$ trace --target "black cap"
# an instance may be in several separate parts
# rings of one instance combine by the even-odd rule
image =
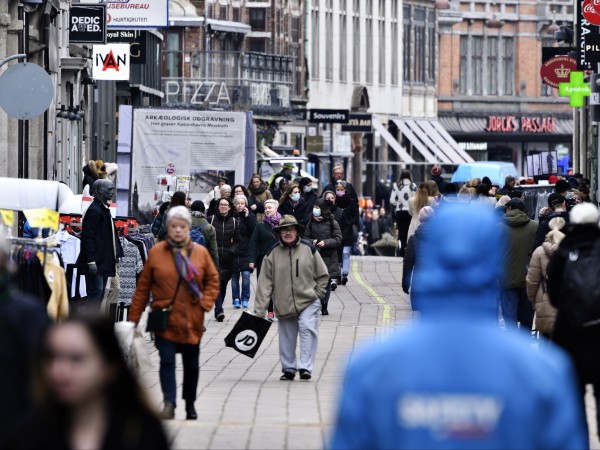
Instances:
[[[552,208],[559,205],[564,203],[566,200],[565,196],[561,194],[557,193],[553,193],[548,196],[548,206]]]
[[[555,192],[561,194],[570,190],[571,190],[571,185],[565,180],[558,180],[555,185]]]
[[[197,200],[193,202],[191,206],[191,211],[194,211],[205,212],[205,204],[201,201]]]
[[[505,204],[506,207],[512,209],[518,209],[524,212],[525,212],[525,205],[523,201],[517,198],[514,198]]]

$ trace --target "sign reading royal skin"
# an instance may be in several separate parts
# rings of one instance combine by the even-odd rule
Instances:
[[[106,43],[126,43],[130,45],[130,60],[131,64],[146,64],[146,38],[148,31],[144,30],[112,30],[106,33]]]
[[[110,28],[147,28],[168,27],[168,0],[106,0],[102,3],[106,4],[107,14],[107,26]],[[80,0],[80,3],[100,3],[100,0]]]
[[[142,223],[151,223],[153,209],[161,200],[161,193],[165,189],[156,182],[162,175],[171,174],[187,180],[186,185],[189,195],[193,200],[201,200],[217,185],[220,177],[224,176],[236,184],[244,184],[245,155],[246,113],[237,112],[219,112],[173,109],[148,109],[140,108],[134,110],[133,125],[131,199],[131,214]]]
[[[128,81],[130,76],[130,46],[127,44],[112,44],[108,45],[93,45],[93,57],[92,61],[93,65],[92,76],[95,80],[123,80]]]
[[[104,44],[106,35],[106,12],[105,5],[71,5],[69,12],[70,19],[69,32],[69,43],[89,43]]]

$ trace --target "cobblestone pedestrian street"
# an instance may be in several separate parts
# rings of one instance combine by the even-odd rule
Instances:
[[[202,341],[200,378],[196,407],[199,416],[197,421],[185,421],[184,401],[179,399],[176,420],[166,422],[175,449],[320,449],[327,445],[334,420],[336,403],[346,359],[353,348],[383,338],[396,328],[410,326],[412,316],[407,296],[401,290],[401,259],[374,257],[356,257],[352,260],[350,282],[332,293],[328,315],[321,319],[318,355],[312,380],[287,382],[279,381],[280,371],[276,322],[272,327],[255,358],[251,359],[224,346],[224,339],[240,316],[241,310],[232,309],[230,295],[226,298],[225,321],[221,324],[211,318],[206,324],[207,330]],[[143,382],[149,389],[153,404],[160,405],[162,398],[158,377],[158,356],[154,349],[152,353],[153,369],[142,374]],[[591,419],[595,413],[593,397],[589,394],[588,413]],[[178,392],[180,397],[182,376],[181,362],[178,358]],[[598,441],[593,439],[591,448],[600,449]],[[253,295],[256,280],[253,276]]]

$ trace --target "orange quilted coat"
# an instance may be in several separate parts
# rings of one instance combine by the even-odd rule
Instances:
[[[200,341],[203,333],[204,313],[211,310],[219,293],[219,277],[218,272],[207,250],[201,245],[194,243],[192,249],[190,259],[199,272],[197,279],[203,298],[199,301],[194,301],[186,288],[184,280],[182,282],[169,317],[168,328],[156,334],[172,342],[197,345]],[[151,291],[153,296],[152,309],[160,309],[168,306],[176,291],[179,277],[175,264],[173,253],[166,242],[161,242],[151,249],[147,260],[137,285],[130,309],[129,320],[137,323],[148,302]]]

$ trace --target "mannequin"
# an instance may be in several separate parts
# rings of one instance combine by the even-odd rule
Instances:
[[[86,282],[88,297],[84,309],[90,312],[98,312],[105,292],[108,277],[114,277],[116,273],[116,265],[123,253],[121,245],[109,209],[109,203],[114,194],[114,185],[109,179],[99,179],[93,184],[94,200],[83,217],[81,240],[81,251],[79,259],[79,266],[81,271],[86,274]]]

